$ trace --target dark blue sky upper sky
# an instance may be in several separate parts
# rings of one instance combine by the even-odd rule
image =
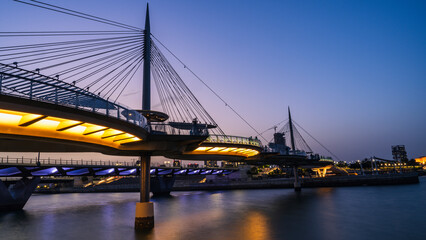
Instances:
[[[223,0],[209,1],[187,0],[159,0],[150,2],[152,33],[165,44],[261,132],[286,118],[286,107],[290,106],[295,120],[343,160],[351,161],[374,155],[391,159],[391,145],[405,144],[410,158],[426,154],[426,1],[363,0],[341,1],[285,1]],[[2,0],[0,4],[0,28],[5,31],[84,30],[103,30],[116,28],[25,5],[9,0]],[[143,28],[146,1],[78,0],[71,1],[57,0],[47,2]],[[180,65],[174,65],[200,101],[228,134],[250,136],[256,134],[240,120]],[[125,104],[140,109],[140,96],[131,94],[119,100]],[[141,88],[141,80],[135,80],[126,92],[131,93]],[[324,150],[305,137],[316,151],[327,154]],[[0,46],[11,45],[0,38]],[[269,131],[265,136],[269,140],[273,132]]]

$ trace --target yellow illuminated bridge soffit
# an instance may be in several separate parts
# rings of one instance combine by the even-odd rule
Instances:
[[[247,148],[228,147],[224,146],[219,146],[221,147],[199,147],[190,153],[190,154],[211,155],[226,155],[237,156],[250,157],[259,154],[259,151],[253,149]]]
[[[0,109],[0,134],[5,134],[20,135],[68,140],[102,145],[119,149],[121,144],[132,142],[141,141],[142,139],[132,134],[108,127],[70,119],[60,118],[48,116],[29,113],[14,111]]]

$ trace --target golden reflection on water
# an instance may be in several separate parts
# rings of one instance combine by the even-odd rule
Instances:
[[[186,215],[182,218],[175,217],[159,223],[157,223],[153,231],[146,234],[137,234],[136,239],[162,239],[173,240],[192,239],[201,228],[205,230],[212,226],[217,226],[226,221],[226,214],[223,209],[217,208]],[[198,236],[197,239],[214,239],[229,240],[233,239],[250,240],[266,240],[271,239],[268,218],[263,213],[255,211],[250,211],[240,217],[242,218],[234,222],[223,225],[219,232],[219,235],[214,235],[217,233],[213,227],[211,230],[211,235]]]
[[[194,235],[194,233],[201,228],[206,228],[206,226],[211,224],[216,225],[224,216],[223,209],[219,208],[212,209],[206,209],[205,211],[201,211],[197,210],[197,212],[192,214],[186,213],[183,217],[176,216],[160,223],[156,223],[154,230],[149,234],[152,238],[148,239],[159,239],[176,240],[189,239],[186,234],[190,235]],[[184,228],[187,232],[183,232]],[[138,238],[141,239],[146,239],[144,238]]]
[[[252,211],[250,211],[247,216],[243,219],[243,223],[242,229],[237,232],[242,233],[242,236],[240,236],[240,239],[249,240],[263,240],[270,239],[270,231],[268,223],[268,219],[263,213]]]

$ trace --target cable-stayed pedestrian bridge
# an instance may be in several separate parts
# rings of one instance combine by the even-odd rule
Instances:
[[[234,160],[236,156],[240,158],[256,155],[261,149],[260,142],[248,138],[223,135],[219,136],[213,135],[209,136],[207,131],[198,131],[198,134],[191,133],[192,124],[185,124],[190,127],[186,129],[172,127],[167,124],[159,123],[152,125],[156,130],[154,131],[148,123],[147,119],[141,112],[101,97],[86,90],[52,77],[40,74],[36,71],[30,71],[14,66],[0,63],[0,130],[1,142],[0,151],[35,152],[43,151],[54,152],[77,152],[94,151],[117,155],[137,155],[142,151],[151,151],[156,150],[158,155],[189,155],[193,160],[199,155],[219,156],[225,159],[229,157]],[[167,147],[158,147],[161,143],[170,145]],[[197,130],[202,130],[203,126],[198,123]],[[166,148],[170,148],[168,153]]]
[[[223,131],[198,100],[160,50],[161,45],[183,65],[183,62],[151,34],[149,12],[147,7],[144,29],[38,1],[19,1],[17,2],[127,29],[123,31],[67,31],[45,32],[0,32],[2,39],[9,37],[23,41],[27,38],[28,44],[14,45],[0,46],[0,152],[98,152],[111,155],[140,156],[140,168],[141,192],[140,201],[136,205],[135,229],[151,229],[154,225],[154,208],[150,200],[150,166],[151,156],[163,156],[171,158],[194,160],[263,161],[263,157],[284,166],[289,159],[294,168],[295,188],[300,189],[297,174],[297,168],[301,160],[307,157],[291,154],[287,147],[277,141],[277,151],[260,154],[263,148],[259,140],[250,138],[230,136]],[[30,182],[25,178],[20,182],[8,188],[0,184],[0,193],[8,198],[0,204],[0,209],[21,209],[37,184],[38,178],[34,177]],[[137,71],[143,65],[141,110],[135,110],[117,103],[131,81],[138,78]],[[154,111],[151,105],[151,81],[155,84],[162,111]],[[184,65],[189,71],[257,133],[259,133],[200,78]],[[51,168],[36,170],[45,172],[52,171],[66,173],[65,168],[53,165]],[[120,172],[119,167],[99,170],[102,171]],[[293,136],[292,153],[296,153]],[[57,40],[45,40],[52,37]]]

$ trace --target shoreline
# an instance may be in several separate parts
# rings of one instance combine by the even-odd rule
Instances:
[[[339,187],[361,186],[394,185],[414,184],[419,183],[419,175],[415,172],[399,174],[370,175],[360,176],[345,176],[322,178],[301,178],[301,184],[302,188]],[[258,189],[288,189],[293,188],[294,179],[290,178],[281,178],[279,179],[249,180],[229,181],[219,181],[202,183],[180,184],[175,185],[171,191],[199,191],[222,190],[235,190]],[[98,186],[94,188],[66,188],[39,190],[35,191],[34,194],[47,194],[70,193],[87,193],[110,192],[140,192],[139,184],[125,184],[127,185]]]

